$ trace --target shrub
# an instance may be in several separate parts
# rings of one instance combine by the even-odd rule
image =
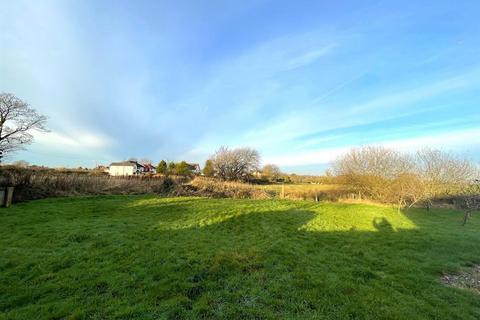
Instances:
[[[187,176],[191,174],[190,168],[187,162],[183,161],[181,162],[176,164],[175,169],[176,174],[180,176]]]
[[[215,171],[213,161],[209,159],[207,160],[206,161],[203,170],[203,174],[207,177],[212,177],[215,175]]]
[[[332,165],[333,171],[336,175],[339,182],[356,193],[362,198],[387,203],[395,203],[400,207],[411,206],[418,203],[430,205],[434,199],[450,196],[458,195],[464,187],[468,186],[479,174],[478,167],[468,159],[457,156],[443,151],[428,149],[423,149],[412,155],[381,147],[370,146],[351,150],[334,161]]]

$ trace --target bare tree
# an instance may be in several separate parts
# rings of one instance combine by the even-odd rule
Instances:
[[[352,174],[357,175],[373,176],[388,179],[394,179],[397,175],[411,171],[412,165],[407,156],[397,151],[378,146],[367,146],[365,147],[351,149],[348,153],[336,159],[332,164],[333,171],[337,175],[348,175]]]
[[[419,178],[422,184],[423,193],[418,197],[421,202],[425,203],[429,210],[432,200],[440,196],[445,196],[462,193],[465,187],[469,185],[478,175],[478,169],[473,162],[466,158],[446,152],[428,148],[424,148],[416,153],[414,159],[415,173]]]
[[[416,172],[428,185],[432,193],[439,192],[448,192],[448,190],[441,190],[445,187],[452,188],[465,185],[474,179],[477,174],[477,168],[472,162],[467,159],[450,153],[428,148],[424,148],[416,153],[415,160]]]
[[[365,196],[373,199],[387,202],[391,201],[392,191],[390,188],[393,180],[402,175],[410,173],[412,169],[412,164],[408,156],[393,150],[382,147],[368,146],[367,147],[357,148],[351,150],[344,155],[338,158],[332,163],[332,167],[334,174],[338,176],[356,193],[361,197]],[[405,181],[405,179],[401,179],[396,182]],[[397,185],[396,188],[401,187]]]
[[[260,159],[259,153],[255,150],[250,148],[239,148],[230,150],[228,147],[221,146],[211,158],[217,176],[225,180],[248,180],[251,174],[256,170],[258,170]]]
[[[262,176],[263,176],[269,180],[272,181],[276,181],[280,179],[282,174],[280,169],[277,165],[271,164],[267,164],[263,166],[262,171]]]
[[[152,165],[153,162],[149,159],[147,158],[143,158],[138,161],[141,165]]]
[[[14,162],[11,164],[17,167],[23,168],[27,168],[29,165],[29,163],[27,161],[23,160],[19,160]]]
[[[0,162],[9,153],[22,149],[25,145],[30,144],[33,140],[32,130],[42,131],[44,132],[48,131],[45,126],[46,121],[46,117],[39,114],[25,102],[18,98],[14,94],[8,93],[0,93]]]
[[[464,215],[463,224],[465,226],[473,211],[480,211],[480,180],[476,179],[471,183],[465,186],[462,191],[460,196],[455,199],[455,206],[456,208],[464,211]]]
[[[396,178],[389,182],[387,189],[389,191],[389,195],[387,200],[393,203],[397,203],[399,209],[406,207],[410,207],[424,199],[425,192],[424,185],[420,179],[419,176],[413,173],[402,173],[404,174],[399,174]]]
[[[412,206],[418,203],[423,203],[429,208],[433,200],[462,194],[464,188],[471,185],[471,181],[478,176],[478,167],[472,162],[465,158],[449,153],[432,149],[422,149],[413,156],[381,147],[366,147],[352,150],[335,161],[332,166],[335,174],[348,186],[354,191],[371,199],[392,203],[397,203],[399,207]],[[464,199],[472,199],[471,195]],[[466,207],[471,206],[465,203]]]

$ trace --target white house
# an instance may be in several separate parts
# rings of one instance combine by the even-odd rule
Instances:
[[[144,167],[142,165],[135,161],[123,161],[125,162],[121,162],[111,163],[109,167],[109,174],[113,176],[126,176],[140,174],[144,171]]]

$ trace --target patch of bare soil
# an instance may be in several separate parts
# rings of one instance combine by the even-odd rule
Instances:
[[[447,285],[453,287],[469,290],[474,292],[480,295],[480,265],[477,265],[472,268],[468,270],[453,274],[446,274],[442,276],[442,282]]]

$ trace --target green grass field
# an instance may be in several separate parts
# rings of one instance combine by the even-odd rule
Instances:
[[[353,204],[326,204],[302,201],[208,199],[198,198],[159,198],[152,196],[110,196],[102,197],[51,199],[19,204],[0,211],[0,319],[188,319],[209,318],[240,319],[363,319],[480,319],[480,296],[469,291],[445,286],[440,280],[442,272],[458,270],[480,262],[480,217],[474,216],[466,227],[461,227],[462,213],[445,210],[428,212],[417,209],[404,213],[388,207]]]

